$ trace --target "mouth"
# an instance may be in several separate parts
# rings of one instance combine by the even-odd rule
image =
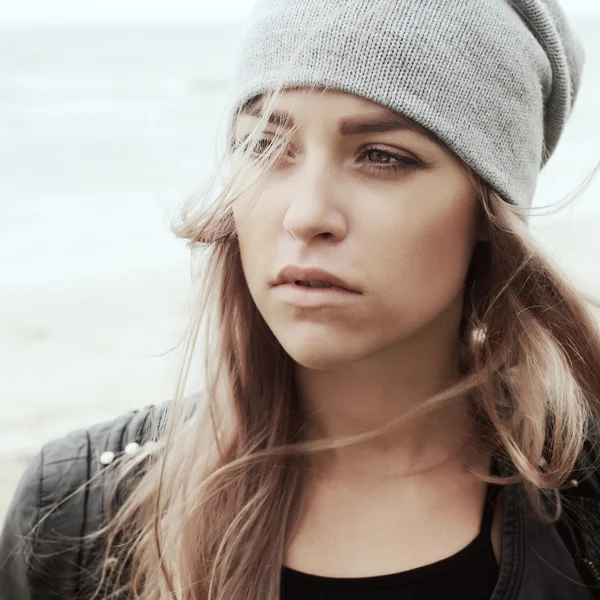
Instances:
[[[354,285],[334,274],[317,268],[302,268],[291,266],[283,269],[272,284],[272,291],[281,302],[303,309],[319,309],[328,308],[333,309],[356,301],[363,294]]]
[[[284,285],[289,286],[296,286],[308,290],[317,290],[336,289],[351,293],[360,294],[361,292],[352,284],[334,274],[319,268],[315,268],[288,266],[281,270],[276,278],[271,285],[275,287]]]
[[[357,299],[361,298],[361,294],[326,282],[297,280],[299,281],[281,283],[272,287],[272,291],[275,297],[281,302],[300,309],[322,309],[327,308],[332,309],[348,305],[354,303]]]

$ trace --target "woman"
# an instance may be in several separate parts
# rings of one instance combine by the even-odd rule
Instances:
[[[565,282],[531,240],[526,225],[538,174],[556,147],[578,92],[584,53],[556,0],[376,0],[263,0],[256,5],[240,49],[229,108],[225,180],[185,206],[173,230],[196,250],[208,248],[208,259],[200,265],[201,300],[190,327],[185,361],[173,400],[160,407],[149,407],[48,443],[27,470],[15,495],[0,543],[2,600],[45,598],[175,598],[179,600],[339,598],[588,599],[600,596],[600,485],[595,450],[600,391],[600,337],[582,298]],[[198,331],[204,332],[205,384],[201,396],[186,396],[185,380],[194,362]]]

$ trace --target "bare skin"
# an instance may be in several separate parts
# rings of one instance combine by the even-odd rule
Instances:
[[[402,478],[380,485],[336,480],[329,477],[316,483],[311,490],[299,526],[292,537],[285,556],[284,564],[299,571],[330,577],[365,577],[400,572],[436,562],[454,554],[469,544],[479,532],[485,489],[483,485],[459,469],[455,471],[446,467],[441,472]],[[491,540],[496,561],[500,564],[503,503],[501,499],[495,511]]]
[[[287,90],[277,101],[276,110],[290,114],[297,126],[289,153],[280,162],[253,203],[251,192],[239,198],[234,207],[243,268],[251,295],[268,326],[296,364],[300,399],[310,417],[309,435],[346,436],[374,428],[407,413],[413,406],[458,377],[458,330],[463,301],[463,287],[475,244],[484,238],[474,187],[457,156],[423,128],[356,127],[357,121],[389,120],[395,114],[376,103],[338,91]],[[406,570],[439,560],[460,550],[478,534],[486,485],[464,469],[466,462],[487,468],[489,457],[477,449],[466,397],[458,397],[448,404],[375,439],[321,454],[313,463],[309,498],[300,526],[290,543],[284,563],[298,570],[329,576],[366,576]],[[307,305],[282,293],[274,283],[283,266],[318,267],[341,278],[354,293]],[[256,115],[244,114],[237,123],[236,138],[243,139],[256,123]],[[493,539],[497,558],[500,550],[500,514],[497,510]],[[263,132],[266,143],[278,134],[274,124]],[[305,288],[307,296],[321,297]]]

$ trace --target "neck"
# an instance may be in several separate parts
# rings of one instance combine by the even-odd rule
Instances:
[[[360,362],[334,369],[316,371],[298,366],[297,379],[300,398],[309,419],[307,438],[348,436],[379,428],[414,411],[429,397],[460,378],[458,359],[458,339],[448,336],[443,344],[438,336],[429,340],[426,334],[410,343],[399,345]],[[372,478],[384,475],[408,475],[435,470],[464,460],[465,456],[474,451],[474,438],[468,397],[464,394],[447,401],[424,415],[406,419],[398,427],[375,438],[314,455],[315,467],[349,477]]]

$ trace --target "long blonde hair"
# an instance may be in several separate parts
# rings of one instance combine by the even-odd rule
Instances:
[[[252,153],[280,89],[267,94],[263,115],[248,138],[228,148],[228,165],[222,182],[215,176],[206,190],[189,198],[172,226],[176,236],[187,239],[196,262],[197,297],[186,340],[185,354],[174,396],[156,429],[157,446],[135,458],[123,458],[112,463],[116,498],[103,531],[107,543],[98,563],[101,581],[95,598],[206,600],[275,600],[279,597],[281,568],[286,546],[300,517],[306,493],[306,469],[311,454],[369,439],[393,429],[406,419],[426,413],[466,392],[470,393],[481,439],[493,453],[506,455],[515,467],[515,477],[499,479],[480,473],[482,479],[522,484],[540,521],[557,520],[542,511],[539,499],[544,490],[558,490],[569,478],[588,433],[589,419],[597,419],[600,394],[600,337],[597,324],[581,296],[537,246],[526,225],[525,210],[512,206],[465,166],[474,183],[489,239],[476,245],[466,283],[460,344],[463,378],[421,404],[417,411],[377,430],[338,440],[303,440],[302,432],[307,420],[296,395],[294,365],[260,315],[246,286],[231,208],[236,198],[254,188],[257,196],[293,130],[281,133],[268,151],[256,158]],[[203,343],[204,384],[202,398],[190,408],[185,389],[190,369],[199,367],[194,358]]]

